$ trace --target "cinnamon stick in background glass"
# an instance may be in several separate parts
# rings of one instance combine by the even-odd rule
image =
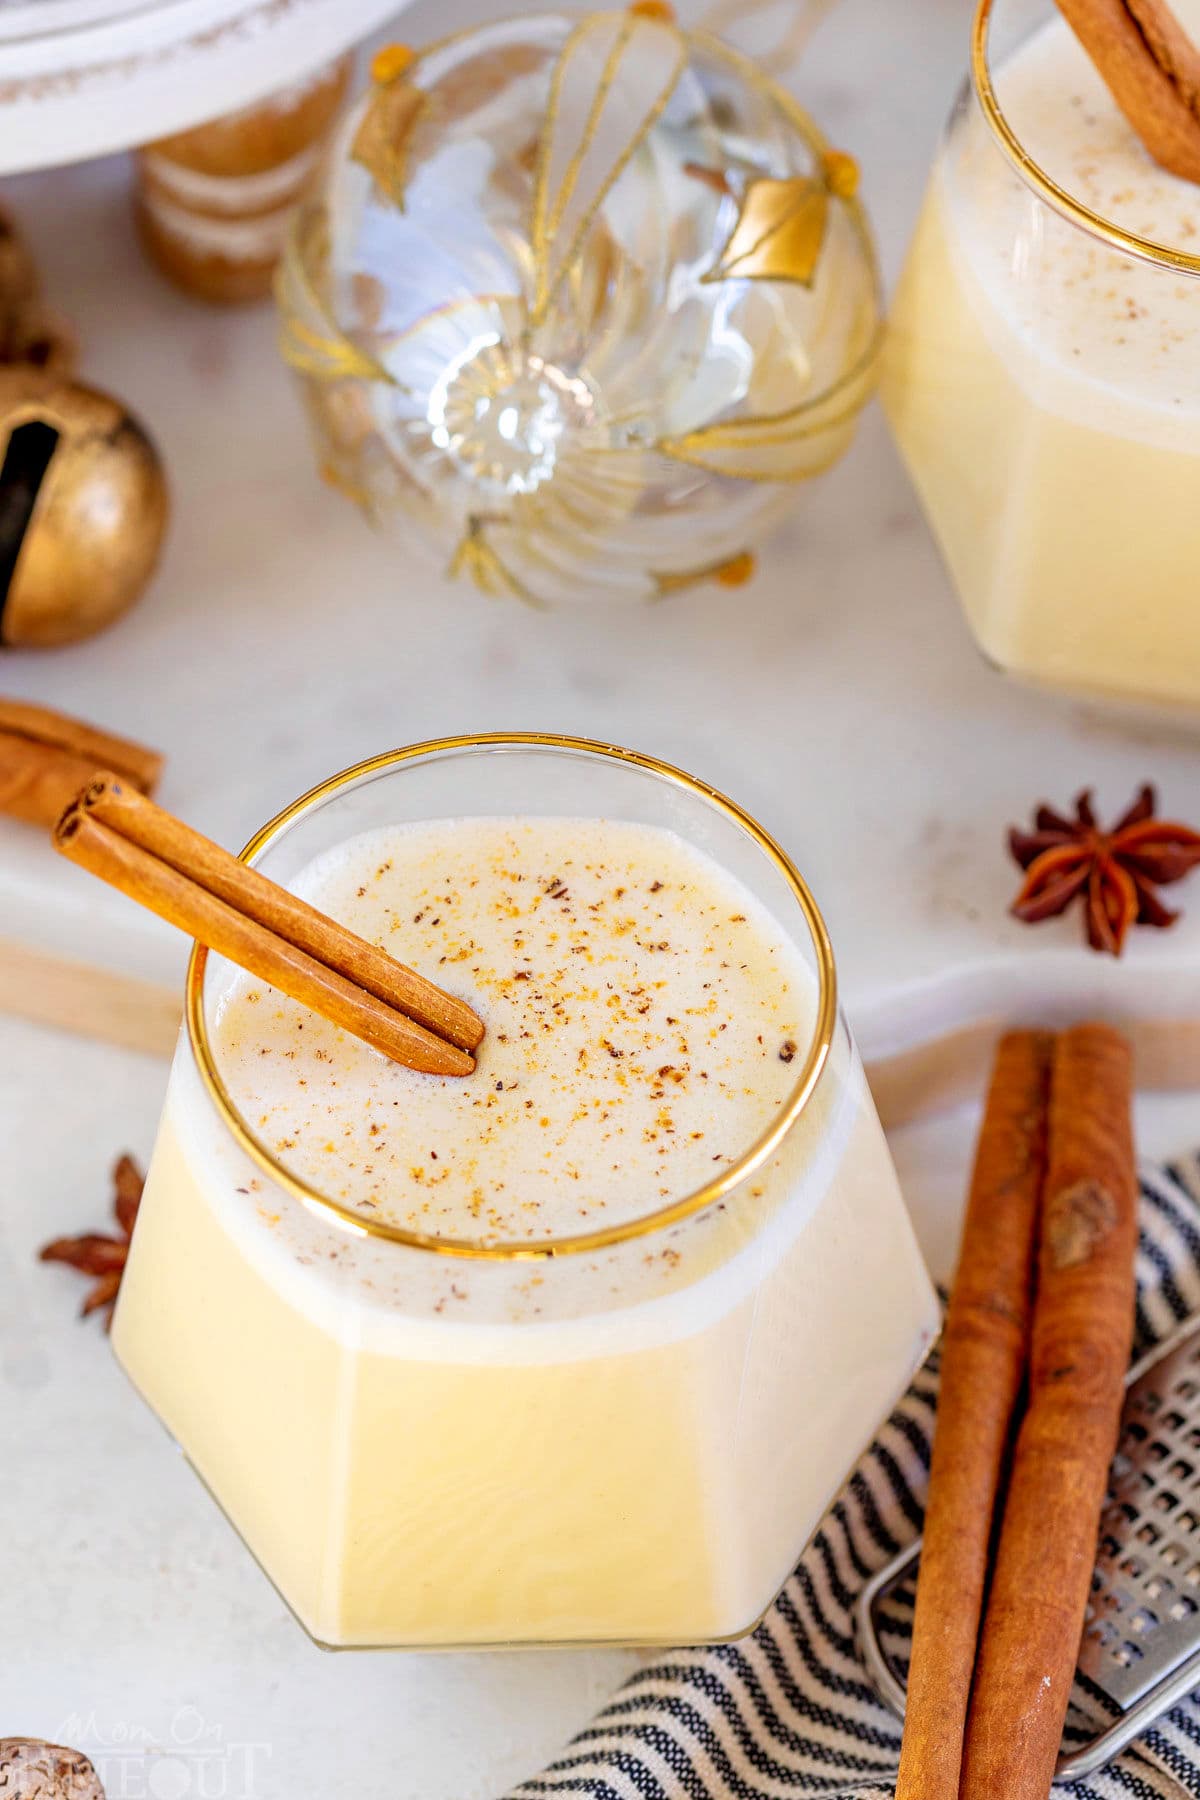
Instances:
[[[478,1046],[485,1027],[471,1008],[312,908],[133,791],[115,775],[98,777],[58,823],[53,842],[61,853],[224,956],[402,1064],[426,1073],[453,1076],[468,1075],[476,1065],[461,1040]]]
[[[162,772],[163,757],[145,746],[44,707],[17,700],[0,698],[0,811],[34,825],[53,826],[67,806],[99,770],[114,770],[139,792],[152,793]]]
[[[1156,162],[1181,178],[1200,182],[1200,53],[1178,21],[1167,0],[1058,0],[1058,7],[1088,53],[1124,115]]]
[[[942,1368],[896,1800],[958,1800],[963,1743],[996,1504],[1027,1363],[1038,1209],[1045,1175],[1048,1100],[1053,1039],[1044,1032],[1013,1032],[998,1047],[976,1155],[959,1260],[943,1334]]]
[[[1045,1800],[1051,1788],[1083,1626],[1109,1469],[1116,1443],[1132,1341],[1138,1193],[1131,1122],[1132,1058],[1127,1040],[1107,1026],[1092,1024],[1066,1031],[1056,1041],[1051,1086],[1048,1168],[1041,1215],[1037,1294],[1032,1327],[1028,1406],[1018,1436],[979,1652],[964,1748],[961,1800]]]

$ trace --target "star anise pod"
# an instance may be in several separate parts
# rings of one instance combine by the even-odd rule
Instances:
[[[1010,830],[1008,847],[1027,876],[1010,909],[1023,922],[1034,923],[1064,912],[1077,898],[1083,903],[1088,944],[1097,951],[1120,956],[1128,930],[1134,923],[1167,928],[1180,916],[1165,906],[1155,890],[1179,880],[1200,862],[1200,833],[1178,822],[1157,819],[1155,788],[1144,784],[1130,807],[1107,831],[1098,826],[1089,789],[1075,798],[1075,818],[1065,817],[1044,804],[1037,809],[1033,831]]]
[[[105,1309],[105,1330],[111,1327],[112,1314],[123,1274],[144,1185],[144,1177],[132,1157],[125,1153],[118,1160],[111,1171],[114,1188],[113,1209],[120,1236],[92,1233],[55,1239],[43,1246],[39,1253],[40,1261],[64,1263],[93,1278],[94,1283],[83,1302],[80,1316],[85,1318],[95,1311]]]

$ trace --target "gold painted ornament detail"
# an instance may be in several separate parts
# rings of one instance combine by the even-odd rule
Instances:
[[[327,331],[315,330],[301,318],[289,318],[280,336],[280,348],[285,360],[300,373],[322,380],[337,381],[356,379],[372,381],[389,379],[386,369],[356,346]]]
[[[390,45],[377,52],[372,62],[373,91],[351,143],[350,156],[369,171],[382,196],[398,207],[403,207],[409,139],[427,104],[427,96],[407,78],[415,56],[407,46]]]
[[[632,7],[574,17],[535,14],[469,30],[415,54],[393,47],[381,54],[342,163],[331,172],[324,201],[299,222],[280,285],[284,354],[306,386],[322,466],[380,522],[393,513],[434,539],[446,567],[486,592],[540,604],[655,600],[712,580],[732,587],[754,569],[749,550],[790,507],[791,484],[818,474],[844,452],[874,378],[881,318],[879,279],[853,158],[830,148],[806,114],[752,61],[710,35],[681,30],[666,0],[637,0]]]
[[[285,361],[300,375],[321,383],[362,382],[391,382],[392,378],[378,358],[338,329],[312,279],[311,271],[327,263],[330,255],[328,221],[323,212],[313,208],[301,215],[294,233],[291,251],[280,267],[275,283],[280,315],[279,349]]]
[[[874,330],[859,361],[833,389],[788,412],[717,423],[660,443],[664,455],[733,479],[767,481],[808,479],[830,467],[843,454],[861,411],[873,390],[881,332]]]
[[[756,571],[756,559],[752,552],[742,551],[730,557],[694,570],[657,574],[654,578],[657,597],[662,598],[708,583],[731,589],[743,586],[752,579]]]
[[[713,268],[702,279],[707,282],[741,279],[797,282],[812,288],[827,232],[831,196],[850,199],[857,189],[857,165],[845,154],[831,152],[824,160],[819,177],[755,178],[746,184],[736,222]]]
[[[530,237],[535,279],[529,316],[534,326],[542,320],[558,286],[579,259],[602,205],[665,109],[687,62],[686,42],[673,25],[670,10],[636,4],[625,13],[601,13],[587,18],[573,30],[554,69],[535,171]]]
[[[450,578],[468,578],[482,594],[494,597],[512,597],[535,607],[542,605],[510,571],[487,535],[488,520],[474,517],[468,520],[466,530],[451,559],[447,572]]]

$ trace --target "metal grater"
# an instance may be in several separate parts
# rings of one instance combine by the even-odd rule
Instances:
[[[1090,1775],[1111,1759],[1155,1718],[1200,1684],[1200,1318],[1196,1316],[1132,1367],[1100,1530],[1097,1559],[1078,1662],[1077,1679],[1056,1778],[1077,1779]],[[907,1663],[903,1654],[888,1651],[885,1640],[893,1632],[901,1645],[909,1621],[920,1539],[878,1573],[860,1595],[855,1618],[860,1645],[870,1677],[884,1701],[903,1717]]]

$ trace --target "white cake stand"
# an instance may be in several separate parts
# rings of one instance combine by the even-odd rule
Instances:
[[[299,82],[361,40],[401,8],[397,0],[0,0],[0,175],[92,158],[178,131],[232,111]]]

